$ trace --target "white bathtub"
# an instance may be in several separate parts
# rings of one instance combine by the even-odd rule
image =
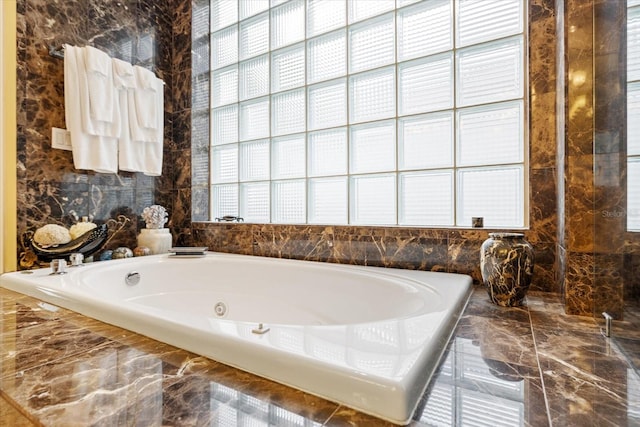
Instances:
[[[208,252],[204,258],[185,258],[163,255],[95,263],[69,269],[66,275],[49,275],[49,269],[9,273],[0,276],[1,286],[130,330],[325,398],[398,424],[409,422],[424,392],[471,292],[471,278],[463,275],[298,261]],[[135,285],[125,284],[125,277],[131,272],[139,272],[140,282]]]

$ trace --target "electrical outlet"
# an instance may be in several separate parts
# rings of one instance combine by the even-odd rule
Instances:
[[[70,132],[64,129],[54,127],[52,130],[52,134],[51,138],[52,144],[52,148],[66,150],[72,150],[71,140],[70,136]]]

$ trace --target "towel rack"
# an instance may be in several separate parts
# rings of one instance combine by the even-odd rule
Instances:
[[[57,46],[59,47],[53,46],[49,46],[49,55],[55,58],[62,59],[64,59],[64,47],[62,46]]]

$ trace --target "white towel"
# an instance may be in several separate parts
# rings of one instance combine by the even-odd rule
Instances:
[[[138,119],[138,123],[140,127],[155,130],[157,129],[157,122],[158,106],[155,99],[156,91],[156,77],[153,72],[136,65],[134,71],[136,77],[137,87],[135,94],[136,112]]]
[[[108,54],[90,46],[84,48],[84,57],[86,69],[89,95],[90,118],[95,121],[99,121],[111,123],[114,121],[114,104],[115,92],[113,86],[113,75],[111,59]]]
[[[129,95],[136,89],[136,80],[133,67],[130,63],[117,59],[112,59],[113,66],[114,84],[118,92],[118,100],[120,108],[121,129],[122,129],[118,145],[118,153],[119,169],[134,172],[142,172],[145,168],[145,142],[132,141],[129,125]]]
[[[105,116],[110,118],[110,121],[94,120],[91,116],[91,105],[90,86],[85,57],[87,48],[76,48],[76,58],[79,93],[80,110],[83,130],[87,133],[92,135],[116,138],[120,135],[119,104],[112,101],[111,109],[105,111]],[[116,97],[112,76],[110,76],[107,83],[105,80],[106,87],[105,92],[110,91],[113,99]],[[93,102],[100,109],[100,98],[96,98]],[[96,96],[101,91],[96,91]]]
[[[84,65],[82,49],[65,44],[64,75],[65,111],[66,125],[71,137],[73,159],[75,168],[92,170],[104,173],[116,173],[118,161],[118,143],[117,138],[91,134],[83,128],[83,118],[88,112],[87,103],[88,95],[86,85],[86,74]]]
[[[115,58],[111,60],[112,67],[114,74],[114,84],[117,90],[121,90],[123,88],[132,89],[136,89],[136,80],[133,67],[130,63],[119,59]]]
[[[162,173],[164,130],[164,82],[160,79],[154,77],[156,110],[156,140],[151,142],[144,142],[145,150],[144,158],[145,162],[142,172],[146,175],[153,176],[160,176]]]

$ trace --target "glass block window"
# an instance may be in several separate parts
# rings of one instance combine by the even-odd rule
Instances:
[[[246,222],[423,226],[443,227],[470,226],[472,217],[484,217],[485,227],[526,227],[527,169],[527,79],[526,0],[210,0],[210,86],[195,90],[210,90],[210,218],[239,214]]]
[[[640,100],[640,0],[628,0],[627,29],[627,148],[627,229],[631,231],[640,231]]]

